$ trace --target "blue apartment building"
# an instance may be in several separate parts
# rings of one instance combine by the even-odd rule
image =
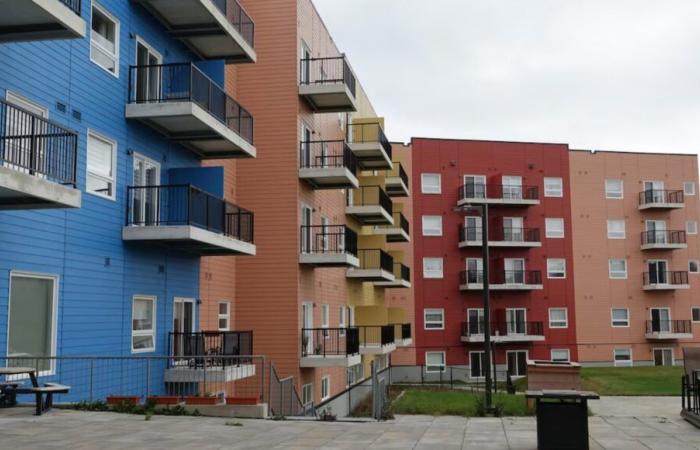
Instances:
[[[108,357],[167,356],[179,345],[171,333],[197,332],[201,256],[214,255],[255,255],[253,213],[224,200],[223,167],[202,167],[202,160],[256,157],[252,115],[223,90],[225,64],[255,63],[254,23],[235,0],[0,0],[0,203],[0,366],[23,364],[22,358],[33,358],[43,378],[77,386],[81,382],[62,372],[62,358],[81,355]],[[164,380],[155,378],[150,393],[157,393]],[[74,388],[73,399],[84,395]]]

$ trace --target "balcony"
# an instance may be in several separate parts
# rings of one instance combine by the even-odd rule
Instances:
[[[255,28],[254,23],[237,0],[134,0],[148,10],[155,18],[161,22],[173,37],[180,40],[202,59],[214,60],[223,58],[228,63],[251,63],[256,61],[256,53],[254,49],[254,40]]]
[[[164,380],[166,383],[229,382],[250,377],[256,375],[256,367],[251,358],[245,358],[253,355],[253,331],[238,332],[201,331],[203,332],[169,332],[168,351],[169,358]]]
[[[381,326],[361,326],[357,327],[359,331],[359,340],[360,344],[359,348],[361,354],[386,354],[396,350],[395,335],[395,331],[393,325],[383,325]]]
[[[373,233],[376,235],[385,235],[387,242],[410,242],[409,223],[405,216],[400,212],[394,212],[392,216],[393,218],[393,224],[378,225],[374,227]]]
[[[691,320],[648,320],[646,323],[645,338],[651,340],[666,340],[689,339],[693,338]]]
[[[391,282],[395,281],[393,265],[394,263],[393,257],[385,251],[378,249],[363,249],[358,251],[360,263],[359,267],[348,269],[346,276],[347,278],[370,282],[378,282],[384,281]]]
[[[490,290],[495,291],[524,291],[539,290],[543,289],[542,280],[540,271],[507,270],[509,271],[492,272],[489,285]],[[465,291],[479,291],[483,290],[483,270],[468,270],[460,272],[460,290]]]
[[[407,197],[410,195],[409,186],[409,178],[402,165],[400,162],[392,162],[394,167],[386,172],[385,181],[385,187],[387,194],[391,197]]]
[[[350,367],[361,363],[359,330],[355,328],[301,328],[301,352],[300,367],[305,368]]]
[[[639,193],[639,204],[638,209],[641,210],[658,209],[663,210],[684,208],[684,192],[681,190],[662,190],[650,189]]]
[[[299,94],[309,105],[314,112],[321,113],[356,112],[357,108],[356,101],[356,78],[348,62],[344,56],[324,58],[313,58],[300,60],[300,79]]]
[[[473,183],[460,186],[458,190],[458,206],[473,204],[488,204],[492,206],[525,207],[540,204],[538,186],[507,185],[497,184],[487,184]]]
[[[300,164],[299,177],[307,182],[315,189],[335,189],[358,188],[359,182],[356,176],[357,166],[356,158],[345,141],[340,140],[334,141],[312,141],[300,143]]]
[[[129,103],[126,107],[126,118],[138,120],[162,134],[172,141],[188,148],[203,159],[222,159],[256,157],[256,151],[253,141],[253,117],[221,88],[193,64],[189,63],[176,64],[139,66],[131,66],[129,76]]]
[[[390,143],[383,130],[381,125],[378,123],[358,123],[348,124],[347,129],[347,138],[348,144],[355,155],[361,168],[368,170],[388,170],[393,169],[392,156],[392,148]]]
[[[397,347],[407,347],[412,344],[411,325],[410,323],[406,323],[400,324],[391,324],[394,328],[394,341]]]
[[[86,34],[86,23],[81,17],[81,0],[0,0],[0,38],[0,42],[11,42],[84,38]]]
[[[19,209],[75,208],[81,207],[81,192],[76,187],[76,172],[78,141],[78,134],[70,129],[4,101],[0,99],[0,210]]]
[[[245,255],[256,255],[256,248],[253,242],[254,214],[190,185],[170,185],[168,186],[133,186],[128,188],[127,197],[127,222],[122,234],[123,241],[147,242],[161,245],[165,247],[202,256]]]
[[[393,202],[386,193],[380,186],[362,186],[357,189],[348,191],[346,209],[346,214],[351,216],[364,225],[375,225],[386,224],[393,225]]]
[[[517,321],[515,322],[491,322],[490,327],[491,341],[495,343],[508,343],[529,342],[544,341],[543,322],[529,322]],[[462,327],[461,340],[465,343],[484,343],[485,324],[482,320],[478,322],[463,322]]]
[[[667,271],[665,272],[647,272],[643,273],[643,290],[648,291],[663,291],[683,289],[689,289],[688,271]]]
[[[356,268],[360,266],[360,261],[357,255],[357,234],[345,225],[322,225],[318,226],[301,226],[301,249],[299,263],[318,267],[352,267]]]
[[[641,233],[641,250],[666,250],[683,249],[687,248],[686,232],[680,230],[676,231],[664,230],[655,230],[653,231],[645,231]]]
[[[393,271],[394,277],[394,281],[383,281],[375,282],[375,286],[383,287],[388,288],[411,288],[410,275],[410,268],[403,264],[395,262]]]
[[[534,228],[504,227],[505,228],[495,230],[489,232],[489,236],[488,247],[530,248],[542,246],[539,229]],[[482,247],[482,231],[481,227],[471,227],[459,226],[459,248],[472,247]]]

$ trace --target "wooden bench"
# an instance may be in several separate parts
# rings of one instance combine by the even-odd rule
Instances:
[[[67,394],[70,390],[71,387],[54,383],[46,383],[44,386],[21,388],[16,389],[15,393],[22,394],[34,394],[36,399],[36,415],[39,416],[44,412],[48,411],[52,407],[54,394]]]

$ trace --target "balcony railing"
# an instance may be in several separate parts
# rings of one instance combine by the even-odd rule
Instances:
[[[132,186],[128,188],[127,199],[127,226],[176,226],[189,225],[217,233],[242,241],[250,243],[254,243],[254,214],[235,205],[190,185],[166,185],[162,186]]]
[[[360,347],[359,332],[358,328],[302,328],[301,333],[301,351],[302,357],[321,356],[321,357],[332,356],[350,356],[359,354]]]
[[[643,286],[664,285],[688,285],[688,271],[661,271],[659,272],[643,272]]]
[[[658,333],[661,334],[665,333],[672,334],[692,334],[692,325],[690,320],[646,320],[646,334]]]
[[[58,0],[65,5],[76,14],[81,17],[81,0]]]
[[[410,281],[410,268],[402,263],[394,263],[394,270],[393,272],[395,276],[396,280]]]
[[[543,336],[543,322],[539,321],[502,321],[498,322],[491,322],[490,327],[490,332],[492,336],[523,335],[528,336]],[[483,320],[475,321],[462,322],[462,336],[468,337],[475,336],[480,336],[484,334],[485,330],[485,323]]]
[[[357,233],[345,225],[317,225],[309,226],[303,225],[301,228],[300,242],[301,246],[301,253],[336,254],[350,254],[354,256],[358,255],[357,244]]]
[[[382,224],[376,226],[383,228],[399,228],[405,232],[408,236],[410,233],[410,225],[408,221],[402,212],[394,212],[392,215],[394,224]]]
[[[346,168],[355,174],[357,170],[357,159],[344,140],[336,140],[334,141],[316,141],[300,142],[300,168],[304,169],[309,168],[315,169],[332,168]]]
[[[393,274],[393,263],[394,265],[393,257],[388,253],[380,249],[364,249],[358,250],[358,254],[360,261],[360,270],[382,270]]]
[[[219,10],[226,16],[228,20],[250,46],[254,47],[255,26],[254,23],[250,17],[241,6],[237,0],[214,0],[214,3]]]
[[[665,190],[649,189],[639,193],[639,206],[662,204],[680,204],[684,203],[684,192],[681,190]]]
[[[47,119],[4,101],[0,99],[0,166],[4,166],[14,170],[36,176],[58,184],[76,186],[78,136],[76,132]]]
[[[491,272],[490,280],[490,284],[495,285],[503,284],[510,285],[538,285],[542,283],[541,272],[537,271],[508,270],[502,271]],[[465,270],[460,273],[460,282],[462,285],[469,284],[482,284],[484,280],[483,270]]]
[[[539,229],[535,228],[509,227],[504,227],[489,232],[489,241],[502,242],[536,243],[540,241],[540,233]],[[482,231],[481,227],[461,226],[459,226],[460,242],[471,241],[482,242]]]
[[[381,186],[362,186],[351,191],[353,195],[348,195],[347,202],[347,206],[380,206],[388,213],[393,215],[393,202]]]
[[[495,184],[470,183],[459,187],[458,192],[459,200],[479,200],[494,199],[508,201],[535,200],[539,200],[539,190],[537,186],[509,185]]]
[[[409,187],[409,178],[402,164],[398,162],[393,162],[394,168],[387,171],[386,177],[396,177],[400,178],[407,187]]]
[[[247,331],[235,332],[204,331],[200,332],[169,332],[168,354],[171,358],[170,366],[187,366],[202,367],[206,364],[224,366],[238,364],[242,362],[240,358],[231,358],[229,357],[248,356],[253,355],[253,331]],[[221,356],[220,359],[210,357]]]
[[[235,132],[248,143],[254,144],[254,124],[253,116],[235,100],[227,95],[225,91],[192,63],[169,64],[136,66],[131,66],[129,74],[129,103],[156,103],[179,102],[192,102],[198,105],[227,127]]]
[[[354,98],[356,95],[356,78],[344,56],[336,57],[301,59],[300,62],[301,85],[308,85],[345,84]]]
[[[380,143],[380,144],[390,160],[392,156],[392,147],[381,126],[379,123],[359,123],[355,124],[348,124],[347,129],[347,141],[352,144]]]
[[[395,324],[391,324],[394,330],[394,341],[404,340],[411,339],[411,323],[397,323]]]
[[[395,342],[395,333],[393,325],[384,325],[382,326],[358,326],[359,331],[360,346],[384,346],[392,344]]]
[[[670,230],[655,230],[653,231],[645,231],[641,233],[642,245],[663,244],[686,244],[686,232],[682,230],[678,230],[674,231]]]

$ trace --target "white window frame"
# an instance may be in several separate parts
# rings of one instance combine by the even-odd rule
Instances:
[[[442,279],[444,276],[444,262],[442,257],[423,257],[423,278],[428,279]],[[440,261],[440,267],[439,274],[437,270],[433,271],[428,271],[426,265],[429,261]]]
[[[629,308],[625,307],[612,307],[611,310],[611,327],[614,328],[629,328],[631,320],[630,319],[630,315]],[[614,317],[614,311],[617,310],[622,310],[626,311],[626,325],[617,325],[615,324],[616,320]],[[617,320],[617,322],[621,322],[621,320]]]
[[[624,180],[620,179],[609,179],[605,178],[605,199],[612,199],[617,200],[624,199]],[[619,193],[616,191],[612,191],[609,189],[608,182],[620,182],[620,188]]]
[[[329,398],[330,398],[331,386],[331,381],[330,376],[326,375],[321,378],[321,401],[323,401]]]
[[[691,306],[691,322],[694,323],[700,323],[700,306]],[[694,311],[697,310],[698,312],[698,320],[695,320],[694,317]]]
[[[549,329],[564,329],[568,328],[568,308],[564,307],[554,307],[548,309]],[[552,311],[564,311],[563,325],[561,320],[557,319],[556,320],[552,318]]]
[[[700,274],[700,260],[696,259],[692,259],[688,261],[688,270],[689,274]],[[691,270],[691,264],[695,263],[696,270],[694,271]]]
[[[429,331],[437,331],[445,329],[445,313],[443,308],[425,308],[423,318],[424,326],[424,330]],[[441,314],[441,320],[437,321],[428,321],[427,318],[428,314]],[[428,327],[429,322],[430,323],[438,326]]]
[[[328,304],[322,304],[321,307],[321,328],[329,328],[330,326],[330,305]]]
[[[230,319],[231,303],[228,301],[219,301],[218,304],[217,319],[217,323],[218,331],[230,331]],[[222,305],[226,305],[226,313],[222,315],[220,307]],[[222,328],[220,325],[222,319],[226,321],[226,327]]]
[[[304,406],[308,405],[313,404],[314,400],[313,385],[313,383],[307,383],[302,386],[302,405]],[[305,401],[306,397],[308,397],[308,401]]]
[[[446,363],[446,352],[442,351],[428,351],[424,353],[425,361],[425,373],[438,373],[445,372],[447,364]],[[441,355],[442,360],[442,364],[438,365],[430,364],[428,363],[429,359],[429,355],[434,355],[436,354]],[[437,370],[430,370],[431,367],[442,367]]]
[[[653,361],[655,367],[655,353],[657,350],[664,351],[670,351],[671,355],[671,365],[669,366],[675,366],[675,353],[673,347],[653,347],[652,350],[652,363]],[[667,366],[663,363],[666,361],[662,361],[662,366]],[[663,356],[663,352],[662,355],[662,359],[664,359]]]
[[[620,259],[612,258],[613,259],[609,259],[609,265],[608,263],[609,273],[609,279],[617,280],[621,280],[629,278],[628,277],[628,271],[627,260],[623,258],[624,259]],[[613,272],[612,267],[613,261],[623,261],[624,263],[624,276],[613,275]]]
[[[613,348],[613,361],[615,367],[633,367],[633,353],[632,348],[626,347],[622,347],[618,348]],[[629,361],[623,361],[618,363],[617,356],[617,350],[625,351],[629,351]]]
[[[443,225],[442,216],[436,215],[422,215],[422,232],[423,236],[443,236]],[[436,227],[430,228],[428,223],[431,219],[436,221]]]
[[[691,181],[687,181],[683,183],[683,189],[684,195],[689,196],[695,195],[695,190],[696,192],[695,186],[695,182]],[[686,188],[691,187],[691,190]]]
[[[90,35],[90,61],[106,72],[112,75],[116,78],[119,78],[120,66],[120,21],[114,15],[109,12],[102,6],[93,0],[91,3],[90,16],[90,22],[88,25],[88,31]],[[92,29],[93,9],[97,9],[101,14],[114,23],[115,40],[114,44],[116,46],[113,54],[99,44],[93,41],[92,36]],[[106,54],[110,54],[114,59],[115,68],[114,73],[102,65],[93,58],[93,45],[97,45]]]
[[[472,359],[473,355],[484,355],[484,361],[485,359],[485,352],[483,351],[469,351],[469,378],[475,380],[484,379],[485,377],[485,371],[484,364],[481,364],[481,369],[482,375],[476,377],[472,375]],[[483,357],[479,357],[480,360]]]
[[[544,177],[543,181],[544,187],[544,197],[548,197],[561,198],[563,197],[563,178],[559,177]],[[548,190],[548,182],[559,184],[556,188]]]
[[[623,219],[608,219],[606,225],[607,223],[607,239],[626,239],[626,221]],[[611,229],[611,224],[615,224],[615,223],[619,224],[621,221],[622,225],[622,234],[620,235],[614,233],[619,233]]]
[[[550,360],[554,362],[556,361],[561,362],[570,362],[570,349],[566,348],[561,348],[559,349],[550,349]],[[555,360],[554,355],[555,352],[566,352],[566,359],[564,360],[558,359],[560,360]]]
[[[565,238],[565,222],[563,218],[545,218],[545,238],[561,239]],[[561,223],[561,233],[553,231],[550,225],[555,223]]]
[[[157,321],[157,296],[136,294],[132,296],[131,327],[131,353],[144,353],[155,352],[157,347],[156,339]],[[136,299],[141,300],[147,300],[152,302],[152,309],[153,325],[151,330],[134,330],[133,328],[134,308]],[[134,349],[133,342],[135,336],[151,336],[153,341],[153,348]]]
[[[506,353],[506,368],[507,370],[508,360],[508,355],[512,353],[518,354],[524,352],[526,356],[526,362],[529,358],[529,351],[525,349],[517,349],[515,350],[507,350]],[[525,368],[526,372],[525,374],[521,374],[513,375],[515,377],[521,377],[526,376],[527,372],[527,367],[526,369]]]
[[[698,233],[698,228],[697,221],[690,220],[686,222],[686,233],[689,235],[697,235]],[[691,231],[691,225],[693,229],[693,231]]]
[[[87,129],[86,154],[86,180],[85,193],[109,200],[116,201],[117,181],[118,142],[117,141],[91,129]],[[105,142],[112,145],[112,172],[111,177],[107,177],[100,174],[95,174],[90,172],[87,162],[90,140],[91,138]],[[88,190],[88,178],[93,177],[112,184],[110,193],[102,193]]]
[[[547,261],[547,278],[550,279],[566,279],[566,259],[564,258],[548,258]],[[562,276],[553,276],[550,264],[555,262],[561,262],[563,263]]]
[[[441,194],[441,174],[437,173],[421,173],[421,194]],[[426,183],[426,179],[429,177],[437,177],[437,188],[431,186],[430,189],[426,189],[427,184]]]
[[[10,331],[11,333],[10,324],[11,305],[12,279],[14,277],[31,278],[49,280],[53,281],[52,321],[51,343],[50,350],[52,358],[57,355],[57,340],[59,289],[58,285],[60,278],[58,275],[39,273],[18,271],[10,271],[9,277],[7,313],[6,356],[12,356],[9,351]],[[37,376],[46,376],[55,375],[56,371],[55,359],[50,359],[49,370],[37,372]],[[10,377],[11,380],[19,380],[28,378],[28,375],[18,375]]]

